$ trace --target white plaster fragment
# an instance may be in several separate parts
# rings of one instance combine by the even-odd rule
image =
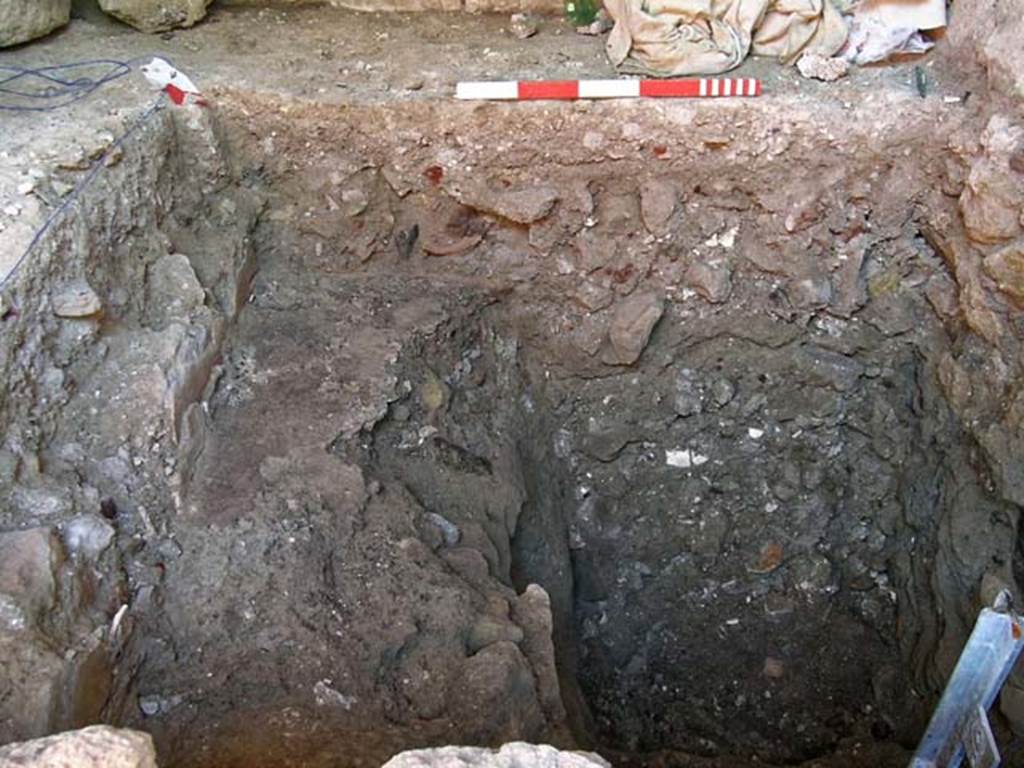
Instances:
[[[666,450],[666,461],[667,465],[680,468],[690,468],[692,464],[691,453],[688,448],[683,450]]]
[[[689,449],[682,449],[680,450],[666,450],[666,464],[673,467],[684,468],[697,467],[703,465],[709,460],[708,456],[699,454]]]

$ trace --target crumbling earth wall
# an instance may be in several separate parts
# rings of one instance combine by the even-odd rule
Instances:
[[[4,390],[0,413],[4,437],[0,458],[0,530],[0,603],[3,607],[0,640],[5,663],[0,685],[0,741],[6,742],[118,717],[132,670],[121,666],[133,637],[129,605],[145,599],[152,554],[139,554],[144,541],[157,548],[160,534],[149,512],[166,509],[178,487],[181,436],[189,431],[188,408],[199,396],[252,268],[247,234],[259,209],[257,199],[235,183],[207,117],[158,111],[121,145],[97,148],[105,157],[101,174],[72,197],[66,214],[58,217],[3,285],[3,333],[0,350]],[[81,158],[81,166],[57,172],[42,183],[37,194],[82,178],[90,158]],[[186,228],[202,235],[195,241],[178,238]]]

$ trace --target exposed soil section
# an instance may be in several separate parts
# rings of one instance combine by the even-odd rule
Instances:
[[[821,154],[802,123],[791,124],[779,159],[722,132],[730,113],[692,121],[685,145],[672,138],[670,123],[629,115],[620,138],[599,128],[620,107],[596,107],[562,119],[560,133],[604,136],[594,149],[548,142],[544,111],[502,115],[545,151],[507,140],[498,158],[450,113],[412,129],[395,110],[370,113],[400,131],[398,148],[320,110],[288,110],[286,125],[267,111],[276,158],[254,144],[277,177],[261,236],[262,269],[210,406],[211,427],[181,525],[205,531],[168,590],[207,576],[179,595],[186,634],[209,657],[196,669],[239,669],[229,678],[153,681],[158,688],[225,692],[273,671],[308,719],[309,691],[323,680],[338,695],[346,728],[431,721],[420,741],[496,742],[519,733],[566,733],[652,764],[746,755],[789,763],[839,753],[835,760],[898,765],[907,757],[898,747],[888,758],[862,744],[912,743],[929,711],[939,639],[952,625],[935,621],[950,595],[973,594],[984,571],[1008,567],[1016,513],[991,495],[941,390],[935,369],[952,342],[936,306],[948,284],[943,260],[922,236],[940,167],[904,162],[913,127],[871,156],[844,145]],[[523,647],[513,596],[535,581],[551,596],[562,703],[538,684],[551,660],[486,661],[517,695],[453,719],[487,649]],[[217,599],[205,611],[185,610],[225,578],[206,567],[227,545],[204,526],[254,526],[278,556],[228,591],[249,595],[238,628],[226,634]],[[244,626],[289,627],[299,585],[325,597],[300,599],[320,616],[261,646],[262,668],[247,641],[230,639]],[[294,523],[299,477],[325,519]],[[281,540],[289,526],[332,534],[291,553]],[[796,153],[816,158],[778,187],[769,184]],[[940,545],[967,520],[985,532]],[[208,693],[200,693],[195,715],[210,720]],[[482,132],[494,109],[471,111]],[[969,626],[973,598],[963,605],[960,633]],[[336,551],[364,565],[343,571]],[[346,628],[324,639],[332,620]],[[170,712],[167,723],[197,721]]]
[[[497,36],[502,19],[380,18],[309,9],[215,12],[207,24],[164,41],[209,75],[214,108],[163,111],[110,161],[110,172],[42,242],[38,256],[3,289],[4,446],[0,447],[0,551],[19,554],[0,563],[0,641],[15,670],[0,682],[0,735],[13,739],[102,719],[150,730],[167,766],[373,766],[407,747],[530,740],[598,749],[620,766],[904,765],[977,612],[994,587],[1020,583],[1019,509],[1024,500],[1017,265],[1022,132],[1014,118],[967,94],[980,81],[947,77],[949,62],[936,57],[924,99],[913,87],[913,66],[865,70],[830,90],[754,61],[773,97],[747,102],[468,105],[441,100],[455,78],[496,74],[602,74],[601,56],[554,21],[526,45]],[[30,50],[39,61],[86,51],[100,38],[120,54],[141,53],[141,42],[97,21]],[[19,244],[78,165],[38,177],[38,204],[8,222]],[[33,125],[18,121],[11,147],[27,148]],[[289,20],[302,44],[266,30]],[[142,101],[151,96],[122,81],[114,92]],[[410,81],[425,56],[439,65]],[[1005,744],[1014,713],[996,725]]]

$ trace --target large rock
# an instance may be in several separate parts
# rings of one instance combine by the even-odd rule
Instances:
[[[147,272],[147,310],[152,320],[162,325],[175,319],[188,319],[190,315],[203,306],[206,299],[206,293],[194,270],[188,257],[182,254],[173,253],[164,255],[153,264]]]
[[[57,766],[72,766],[76,768],[156,768],[156,755],[152,740],[149,734],[106,726],[93,726],[84,729],[0,747],[0,768],[53,768]]]
[[[19,632],[0,632],[0,659],[4,660],[0,668],[0,744],[42,736],[53,731],[62,696],[61,684],[65,663],[52,648],[53,643],[39,632],[28,630]],[[0,603],[0,613],[4,609]]]
[[[664,313],[664,299],[653,293],[638,293],[629,297],[616,308],[608,333],[608,345],[602,356],[603,362],[613,365],[630,365],[638,360],[647,344],[654,328]]]
[[[610,768],[610,764],[595,753],[560,751],[548,745],[537,745],[520,742],[513,742],[503,745],[500,750],[471,747],[447,747],[406,751],[398,755],[385,764],[384,768],[519,768],[524,765],[533,768]]]
[[[156,32],[181,27],[190,27],[205,17],[207,9],[213,0],[99,0],[100,7],[107,13],[121,21],[145,32]]]
[[[43,619],[48,611],[53,609],[56,599],[57,570],[63,558],[62,548],[55,532],[49,528],[35,528],[0,534],[0,631],[19,631],[31,628]]]
[[[640,190],[641,197],[640,206],[642,220],[648,231],[657,236],[664,235],[670,228],[673,215],[677,210],[678,193],[673,183],[668,181],[656,179],[650,179],[643,184]]]
[[[104,626],[98,634],[86,615],[102,609],[111,604],[121,588],[116,579],[103,579],[98,585],[93,570],[95,558],[110,546],[115,531],[103,518],[83,515],[67,523],[63,529],[70,559],[55,528],[47,527],[0,533],[0,727],[0,744],[32,738],[97,720],[111,692],[112,674]],[[55,761],[46,765],[86,765],[86,763]],[[0,766],[8,765],[0,757]]]
[[[541,186],[530,186],[508,189],[495,189],[482,182],[465,181],[451,186],[450,192],[459,202],[472,208],[520,224],[531,224],[544,218],[550,214],[559,198],[558,191],[551,187]]]
[[[973,161],[960,202],[961,210],[968,235],[974,241],[985,244],[998,244],[1014,238],[1021,232],[1021,212],[1024,207],[1024,184],[1021,176],[1010,162],[1024,146],[1024,127],[1014,124],[1006,116],[996,115],[991,118],[981,137],[982,155]]]
[[[991,86],[997,91],[1012,97],[1024,97],[1024,60],[1019,54],[1020,40],[1024,38],[1024,2],[1020,0],[959,0],[952,5],[949,32],[951,51],[958,65],[964,69],[975,62],[984,68]]]
[[[46,35],[69,22],[71,9],[71,0],[1,0],[0,5],[0,47],[20,44]]]
[[[0,743],[43,734],[47,731],[57,709],[60,695],[59,684],[64,665],[43,631],[58,603],[58,570],[63,559],[63,550],[55,531],[47,527],[0,533],[0,658],[3,662],[0,666]]]

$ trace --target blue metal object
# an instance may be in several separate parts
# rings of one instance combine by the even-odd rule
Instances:
[[[1002,762],[988,722],[987,714],[1024,647],[1024,628],[1019,617],[1010,611],[1004,612],[986,608],[981,611],[975,627],[963,651],[909,768],[958,768],[966,756],[972,768],[996,768]]]

